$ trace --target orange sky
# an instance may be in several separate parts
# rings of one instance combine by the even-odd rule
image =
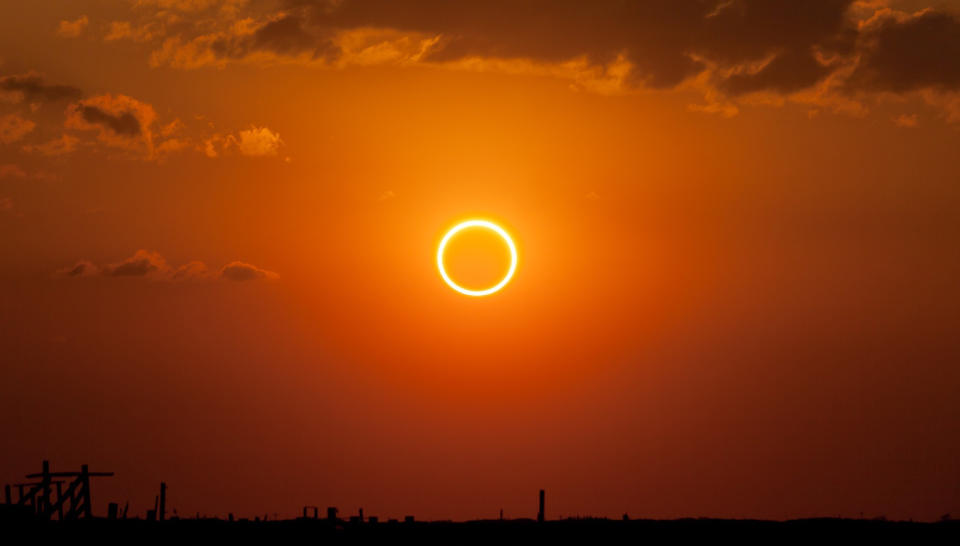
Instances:
[[[303,505],[338,506],[342,512],[425,518],[533,517],[537,489],[548,489],[548,517],[575,515],[658,517],[702,516],[780,518],[832,515],[931,519],[960,510],[958,279],[960,100],[960,22],[957,2],[825,1],[814,7],[786,2],[500,2],[216,0],[53,1],[0,6],[0,482],[18,482],[47,458],[56,470],[86,464],[118,474],[93,486],[96,513],[113,500],[146,511],[161,479],[170,484],[169,505],[181,514],[295,515]],[[497,221],[515,237],[521,261],[513,282],[490,298],[467,298],[446,287],[435,268],[436,244],[454,223],[475,216]]]

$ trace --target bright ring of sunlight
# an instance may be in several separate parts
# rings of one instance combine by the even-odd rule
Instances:
[[[445,282],[453,289],[462,294],[477,297],[490,295],[498,291],[508,283],[514,274],[517,264],[517,251],[513,241],[506,231],[494,223],[484,220],[470,220],[458,224],[447,232],[441,241],[437,253],[437,265],[440,273]],[[460,286],[449,277],[444,266],[444,254],[447,244],[451,238],[461,231],[472,227],[479,227],[491,230],[499,235],[505,242],[509,248],[511,256],[511,262],[508,271],[499,283],[489,288],[482,290],[471,290]]]

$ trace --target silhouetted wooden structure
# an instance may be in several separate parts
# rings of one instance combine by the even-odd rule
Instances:
[[[29,479],[40,479],[36,481],[12,485],[17,488],[17,502],[13,503],[8,485],[5,489],[7,503],[26,507],[40,519],[49,520],[56,514],[58,520],[68,520],[93,517],[91,504],[90,477],[105,477],[114,476],[113,472],[90,472],[87,465],[82,465],[80,472],[51,472],[49,462],[44,459],[41,472],[25,475]],[[73,478],[70,480],[57,480],[53,478]]]

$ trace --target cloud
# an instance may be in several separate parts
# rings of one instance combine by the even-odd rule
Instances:
[[[26,101],[33,107],[44,101],[76,99],[67,106],[63,127],[68,130],[58,138],[39,143],[29,142],[20,147],[21,151],[53,157],[69,154],[82,146],[95,149],[97,143],[110,148],[122,150],[124,157],[152,161],[163,161],[172,154],[186,150],[198,150],[210,157],[218,157],[223,151],[258,157],[277,156],[281,147],[285,145],[279,134],[266,127],[253,125],[236,133],[210,134],[211,127],[192,131],[178,118],[160,122],[153,105],[123,94],[103,94],[81,99],[81,90],[70,86],[46,84],[38,74],[28,74],[0,77],[0,99],[18,103]],[[20,141],[37,127],[36,123],[15,113],[0,116],[0,143],[9,144]]]
[[[57,178],[57,176],[45,171],[36,171],[29,173],[18,165],[10,163],[11,164],[0,164],[0,179],[9,178],[14,178],[21,179],[30,178],[38,180],[53,180]]]
[[[160,124],[153,105],[126,95],[108,93],[78,100],[67,106],[63,127],[69,131],[54,139],[40,143],[29,143],[21,147],[22,151],[50,156],[60,156],[76,151],[82,144],[91,147],[96,143],[126,152],[126,157],[151,161],[162,161],[171,154],[184,150],[197,149],[213,158],[227,151],[255,157],[276,156],[284,143],[279,134],[266,127],[252,125],[247,129],[231,134],[188,133],[188,127],[178,118]],[[18,77],[3,77],[0,89],[16,90],[15,100],[43,97],[50,99],[73,94],[55,90],[63,86],[44,86],[37,77]],[[35,123],[17,114],[0,115],[0,143],[7,144],[17,142],[37,127]]]
[[[380,194],[378,200],[382,202],[396,198],[396,193],[392,190],[386,190]]]
[[[36,124],[29,120],[23,118],[16,114],[9,114],[0,117],[0,143],[9,144],[18,141],[35,128]]]
[[[258,127],[252,124],[249,129],[239,131],[237,134],[226,134],[216,133],[202,140],[202,144],[196,148],[210,158],[217,158],[226,153],[237,152],[243,155],[254,157],[269,157],[278,155],[280,147],[285,144],[279,134],[266,127]],[[286,156],[285,161],[290,162],[290,158]]]
[[[98,276],[112,278],[142,278],[157,281],[178,282],[223,280],[236,281],[259,280],[274,280],[279,276],[275,273],[241,261],[232,261],[214,274],[203,261],[192,261],[177,267],[171,266],[162,255],[155,251],[140,249],[131,256],[118,262],[99,266],[88,260],[80,260],[73,265],[56,271],[55,275],[61,277],[87,277]]]
[[[114,21],[110,23],[109,30],[104,38],[105,41],[131,40],[135,42],[147,42],[164,34],[164,28],[159,22],[150,22],[137,26],[128,21]]]
[[[155,151],[158,157],[162,157],[174,152],[177,152],[189,148],[190,144],[187,140],[178,138],[170,138],[161,142],[156,146]]]
[[[0,164],[0,179],[7,178],[24,178],[28,175],[22,168],[17,165],[13,164]]]
[[[159,253],[142,250],[138,250],[134,255],[120,262],[105,266],[102,270],[104,275],[114,277],[133,277],[162,276],[168,273],[170,269],[165,260]]]
[[[89,19],[86,15],[82,15],[77,19],[73,21],[65,20],[59,22],[57,34],[63,37],[71,38],[75,38],[80,36],[89,23]]]
[[[240,131],[237,145],[240,152],[244,155],[257,157],[277,155],[279,147],[284,144],[278,133],[272,131],[266,127],[257,127],[252,125],[249,129]]]
[[[921,98],[928,104],[939,109],[944,120],[948,123],[960,123],[960,91],[940,91],[933,89],[927,89],[920,92]]]
[[[918,116],[915,114],[909,115],[905,114],[901,114],[892,119],[893,122],[896,126],[904,128],[914,128],[918,126]]]
[[[203,262],[197,261],[193,261],[176,268],[170,275],[170,280],[176,281],[191,280],[197,280],[210,278],[211,275],[208,267]]]
[[[269,64],[290,63],[332,68],[371,64],[426,65],[465,70],[485,70],[542,75],[573,80],[573,87],[601,93],[621,93],[644,89],[694,91],[703,94],[706,104],[691,105],[691,110],[736,116],[741,105],[797,103],[818,109],[863,116],[880,93],[960,92],[960,17],[941,8],[905,11],[896,6],[921,6],[923,1],[895,2],[884,0],[711,0],[689,1],[663,0],[463,0],[455,3],[426,0],[279,0],[272,2],[214,2],[210,0],[179,5],[182,18],[191,13],[193,27],[172,25],[151,54],[150,65],[190,69],[239,63]],[[170,3],[149,1],[157,21],[172,9]]]
[[[780,94],[792,93],[809,87],[826,77],[832,71],[831,67],[823,65],[809,53],[790,51],[775,56],[754,72],[735,72],[719,83],[721,89],[728,95],[735,96],[758,91],[773,91]]]
[[[118,135],[130,137],[135,137],[142,134],[142,129],[140,121],[136,115],[131,111],[127,111],[116,114],[112,114],[98,107],[80,104],[77,108],[79,113],[86,123],[101,125],[109,129]]]
[[[116,136],[126,139],[143,135],[156,118],[156,114],[151,105],[144,103],[125,95],[116,95],[106,94],[86,99],[68,108],[66,125],[71,128],[78,129],[97,129],[106,130]]]
[[[279,277],[274,272],[259,268],[250,264],[238,261],[234,261],[226,265],[221,269],[219,274],[220,278],[233,281],[266,280],[273,280]]]
[[[47,85],[41,76],[31,73],[25,74],[0,77],[0,91],[12,97],[14,102],[25,101],[29,103],[54,102],[64,100],[75,100],[81,96],[81,91],[75,87],[63,85]]]
[[[220,154],[218,147],[224,147],[225,138],[222,135],[216,134],[211,137],[204,140],[201,149],[208,158],[217,158]]]
[[[98,275],[100,273],[99,269],[92,263],[86,260],[82,260],[71,266],[59,270],[55,273],[57,276],[70,277],[86,277]]]
[[[33,152],[48,156],[61,156],[72,152],[76,150],[80,139],[65,133],[60,137],[38,145],[26,145],[21,148],[26,152]]]
[[[160,133],[162,136],[167,137],[174,135],[183,129],[184,125],[182,121],[178,118],[177,118],[160,128]]]
[[[280,3],[284,9],[259,19],[240,19],[217,31],[165,44],[166,51],[156,54],[155,62],[190,67],[271,56],[305,61],[374,58],[448,64],[483,58],[557,64],[582,59],[591,66],[605,67],[624,59],[630,68],[623,76],[627,85],[669,89],[705,69],[703,59],[727,67],[782,53],[782,65],[795,60],[808,69],[800,76],[781,69],[765,77],[775,85],[812,85],[819,74],[809,70],[815,48],[848,49],[852,38],[845,14],[852,0],[824,0],[814,3],[760,0],[685,2],[654,0],[627,3],[620,0],[536,0],[525,2],[506,0],[467,0],[459,2],[372,0],[289,0]],[[372,38],[357,48],[358,33]],[[404,55],[396,55],[405,42],[409,47]],[[386,29],[403,35],[388,35]]]
[[[138,5],[148,6],[152,5],[165,10],[171,10],[185,12],[193,12],[205,10],[216,7],[225,6],[244,3],[247,0],[138,0]]]
[[[152,126],[156,118],[156,113],[151,105],[122,94],[105,94],[85,99],[68,107],[65,125],[69,129],[97,131],[97,139],[106,145],[138,152],[148,159],[155,159],[154,140]]]
[[[932,10],[922,10],[912,15],[906,15],[902,12],[893,12],[869,26],[861,36],[862,48],[861,57],[850,79],[850,86],[856,90],[877,91],[886,91],[898,93],[928,88],[944,90],[960,90],[960,19],[954,14]]]

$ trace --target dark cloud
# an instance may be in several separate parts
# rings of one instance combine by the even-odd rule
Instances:
[[[758,61],[775,54],[779,60],[768,73],[751,83],[741,82],[734,87],[768,86],[774,89],[791,89],[812,84],[828,71],[812,69],[814,47],[843,53],[851,49],[856,34],[845,14],[852,0],[821,0],[809,2],[763,0],[703,1],[652,0],[635,1],[613,0],[494,0],[451,2],[440,0],[345,0],[333,3],[325,0],[289,0],[284,28],[297,47],[307,48],[306,36],[319,36],[324,30],[372,27],[385,28],[442,36],[437,46],[430,50],[424,60],[453,61],[469,57],[519,58],[548,62],[560,62],[583,56],[595,64],[605,64],[622,55],[633,64],[632,82],[658,88],[672,87],[703,70],[705,61],[725,66]],[[795,61],[803,76],[792,74],[790,67]]]
[[[239,59],[256,52],[265,51],[280,55],[295,56],[305,54],[312,59],[334,59],[339,52],[331,40],[329,33],[321,29],[307,29],[300,13],[284,15],[263,25],[250,35],[224,35],[213,41],[210,46],[211,51],[219,57],[226,58]]]
[[[735,98],[755,91],[786,95],[811,91],[791,98],[840,111],[865,113],[867,94],[879,92],[905,93],[917,90],[952,93],[960,90],[960,19],[955,12],[930,7],[935,1],[833,0],[439,0],[272,0],[247,3],[234,20],[212,25],[205,35],[185,30],[152,53],[151,62],[185,68],[224,64],[230,61],[269,62],[278,56],[282,61],[323,60],[347,66],[354,61],[365,64],[397,62],[406,65],[422,62],[455,65],[460,61],[482,59],[516,61],[520,71],[530,61],[536,73],[552,73],[576,79],[585,89],[676,88],[685,82],[705,95],[708,104],[698,110],[736,113]],[[948,120],[960,120],[960,113],[949,113]]]
[[[83,260],[78,262],[74,265],[58,271],[57,274],[61,276],[72,277],[84,277],[99,274],[99,269],[89,261]]]
[[[890,18],[880,23],[876,29],[867,32],[863,37],[863,51],[861,59],[849,82],[851,87],[858,90],[904,92],[926,88],[936,88],[948,90],[960,90],[960,18],[950,13],[934,11],[928,11],[903,20]]]
[[[78,109],[83,119],[89,123],[102,126],[109,129],[118,135],[130,137],[140,136],[142,129],[139,119],[131,112],[124,112],[120,114],[112,114],[92,105],[79,104]]]
[[[790,93],[809,87],[828,75],[832,69],[819,63],[810,52],[790,52],[779,55],[757,72],[752,74],[741,73],[733,75],[721,82],[720,87],[728,94],[734,96],[757,91],[774,91],[780,93]]]
[[[23,75],[13,75],[0,78],[0,91],[21,93],[27,102],[52,102],[60,100],[75,100],[81,97],[81,91],[77,88],[64,85],[47,85],[40,76],[29,74]]]
[[[317,50],[318,44],[324,48],[327,42],[306,31],[300,18],[294,15],[288,15],[271,22],[258,29],[254,34],[251,42],[251,46],[258,49],[264,49],[279,53],[298,53],[305,50]]]

